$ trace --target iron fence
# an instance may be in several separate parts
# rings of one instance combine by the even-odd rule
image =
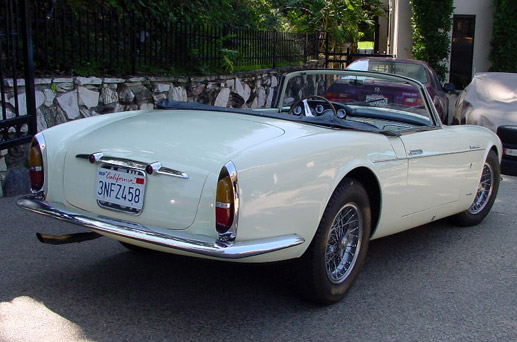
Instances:
[[[348,65],[357,59],[365,57],[394,57],[390,54],[372,53],[352,52],[351,44],[347,44],[331,48],[329,42],[329,37],[327,32],[321,32],[318,39],[319,53],[324,61],[325,68],[344,69]]]
[[[0,150],[6,149],[30,142],[31,138],[36,132],[36,114],[34,90],[34,77],[32,61],[32,48],[30,26],[25,24],[29,18],[27,0],[1,0],[0,5],[0,111]],[[18,84],[18,77],[21,73],[25,77],[20,81],[24,84]],[[24,86],[25,91],[19,90],[18,86]]]
[[[36,0],[33,19],[34,43],[34,58],[37,71],[41,73],[58,71],[83,75],[95,73],[127,74],[148,73],[175,73],[183,71],[196,72],[230,71],[241,68],[271,67],[302,62],[314,57],[317,52],[315,35],[255,30],[243,28],[234,28],[224,25],[210,25],[198,23],[173,22],[156,18],[146,18],[133,12],[119,13],[109,8],[98,8],[94,11],[79,9],[73,10],[67,6],[58,4],[55,8],[49,7],[49,1]]]

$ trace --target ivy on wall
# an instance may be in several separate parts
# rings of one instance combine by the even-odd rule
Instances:
[[[410,0],[412,15],[411,19],[413,34],[413,39],[412,54],[415,59],[426,61],[436,72],[441,79],[444,80],[447,72],[446,62],[450,51],[450,38],[449,34],[452,24],[453,4],[453,0]]]
[[[491,44],[491,49],[489,58],[492,63],[490,71],[507,72],[517,73],[517,0],[494,0],[494,19]]]

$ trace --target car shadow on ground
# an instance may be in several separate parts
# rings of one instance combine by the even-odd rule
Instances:
[[[95,260],[93,264],[62,263],[60,268],[50,268],[31,279],[31,289],[22,294],[42,302],[53,311],[80,325],[90,337],[95,337],[98,332],[94,324],[82,315],[83,310],[93,311],[93,316],[113,321],[117,317],[131,317],[144,324],[167,317],[173,321],[176,316],[192,316],[194,320],[223,324],[230,317],[238,322],[253,316],[255,311],[270,312],[274,317],[282,313],[325,311],[333,307],[325,307],[308,303],[298,297],[292,283],[293,278],[292,263],[254,264],[237,264],[190,258],[157,252],[140,253],[127,250],[111,240],[106,240],[104,248],[114,248],[113,255]],[[446,231],[453,232],[455,228],[435,223],[383,239],[372,241],[366,263],[359,278],[358,285],[341,304],[352,302],[357,305],[357,301],[366,290],[369,294],[382,293],[387,281],[397,281],[397,273],[419,261],[424,262],[430,252],[429,247],[435,245],[434,238]],[[13,288],[9,291],[11,299],[20,296],[18,289]],[[74,245],[81,249],[89,249],[88,244]],[[52,263],[52,259],[41,262]]]

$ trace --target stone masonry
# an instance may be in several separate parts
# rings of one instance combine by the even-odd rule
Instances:
[[[158,102],[165,99],[180,101],[190,101],[222,107],[243,108],[271,108],[274,95],[278,88],[281,75],[285,72],[303,68],[299,66],[270,70],[265,70],[227,75],[220,75],[193,77],[127,77],[121,78],[99,77],[73,77],[39,78],[35,80],[38,132],[56,125],[70,121],[93,116],[139,109],[153,109]],[[0,198],[5,191],[2,191],[9,170],[20,166],[24,161],[16,160],[12,162],[5,156],[9,153],[5,150],[0,152]],[[13,116],[15,102],[12,79],[5,79],[4,84],[6,91],[6,110],[8,118]],[[23,78],[16,81],[18,86],[18,99],[21,115],[26,114],[26,98]]]

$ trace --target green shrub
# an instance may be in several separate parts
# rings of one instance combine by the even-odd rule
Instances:
[[[413,32],[413,41],[412,52],[415,59],[426,61],[436,72],[443,81],[447,72],[446,62],[450,51],[450,39],[449,34],[452,24],[453,0],[410,0],[412,11],[412,15],[411,19]]]
[[[492,63],[490,71],[507,72],[517,73],[517,0],[494,0],[494,21],[492,34],[491,47],[489,58]]]

